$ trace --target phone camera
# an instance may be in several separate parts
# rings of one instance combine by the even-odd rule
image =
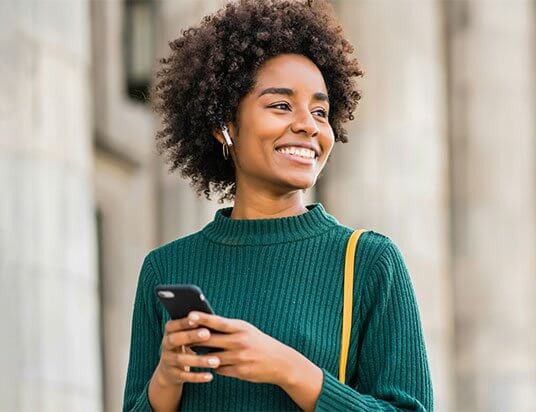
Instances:
[[[169,291],[158,291],[158,295],[164,298],[173,298],[175,296],[173,292]]]

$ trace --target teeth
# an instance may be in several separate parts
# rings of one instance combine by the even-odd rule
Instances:
[[[315,152],[309,149],[304,148],[290,147],[286,147],[277,149],[276,150],[282,153],[285,153],[295,155],[306,158],[315,158],[316,155]]]

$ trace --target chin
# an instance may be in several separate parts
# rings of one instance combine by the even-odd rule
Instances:
[[[286,181],[281,183],[285,186],[287,186],[293,190],[306,190],[310,189],[314,185],[315,181],[300,182],[294,181],[290,181]]]
[[[274,171],[275,180],[272,180],[275,184],[277,186],[283,187],[290,191],[306,190],[310,189],[315,185],[317,178],[316,173],[297,172],[292,170],[287,173],[280,169],[281,170]]]

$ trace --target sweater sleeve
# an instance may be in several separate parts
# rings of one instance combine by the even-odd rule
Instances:
[[[358,363],[356,376],[352,376],[352,385],[343,384],[324,367],[322,388],[314,411],[433,411],[433,391],[418,305],[410,277],[401,252],[388,237],[386,244],[368,277],[364,282],[359,337],[357,344]]]
[[[161,314],[159,310],[157,298],[154,292],[154,287],[159,283],[151,261],[151,254],[149,253],[144,260],[138,280],[133,309],[131,329],[130,354],[123,400],[123,412],[131,411],[144,412],[153,410],[148,400],[148,384],[160,359],[160,347],[163,336],[161,328]]]

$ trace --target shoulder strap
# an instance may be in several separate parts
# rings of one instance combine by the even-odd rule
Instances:
[[[346,251],[344,271],[344,292],[343,315],[342,328],[341,351],[339,373],[339,380],[341,383],[345,383],[346,375],[346,368],[350,341],[352,318],[353,283],[354,271],[354,262],[356,254],[356,249],[359,238],[366,229],[358,229],[353,232],[348,241]]]

